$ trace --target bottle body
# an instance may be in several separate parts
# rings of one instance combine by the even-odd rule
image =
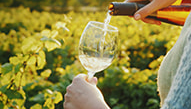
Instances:
[[[184,23],[191,10],[191,4],[187,3],[186,4],[176,5],[172,5],[170,6],[159,10],[147,17],[150,18],[164,22],[177,25],[184,25]],[[110,15],[117,16],[133,16],[136,11],[145,6],[144,4],[132,3],[113,2],[109,5]]]
[[[179,25],[183,26],[185,22],[187,17],[188,17],[189,14],[191,9],[191,4],[190,6],[188,5],[172,5],[174,6],[170,6],[166,8],[158,10],[156,14],[156,19],[155,17],[156,21],[158,19],[164,22],[170,23],[172,24]]]

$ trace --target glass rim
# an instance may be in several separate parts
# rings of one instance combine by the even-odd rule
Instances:
[[[93,24],[95,23],[99,24],[104,25],[104,23],[96,21],[89,21],[89,23],[87,23],[95,27],[103,30],[104,28],[99,27]],[[109,31],[118,32],[118,28],[111,25],[106,25],[108,26],[113,29],[108,29],[107,27],[106,31]]]

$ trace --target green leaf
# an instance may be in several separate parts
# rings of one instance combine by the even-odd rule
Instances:
[[[61,44],[58,40],[54,39],[51,39],[50,41],[55,43],[59,46],[61,46]]]
[[[58,34],[58,31],[57,30],[53,30],[51,33],[51,38],[55,38]]]
[[[45,65],[46,63],[46,59],[44,51],[40,51],[38,56],[37,57],[37,63],[38,67],[37,65],[38,69],[42,69]]]
[[[51,31],[49,30],[43,30],[41,33],[41,34],[45,39],[45,37],[50,38],[54,38],[58,35],[58,31],[56,30]]]
[[[41,103],[45,101],[44,98],[44,94],[41,93],[36,95],[35,96],[30,98],[29,101],[33,101],[36,102]]]
[[[19,64],[21,60],[16,56],[11,57],[9,59],[10,63],[15,64],[13,65]]]
[[[15,73],[19,72],[22,65],[20,62],[19,65],[18,63],[15,67],[15,69],[14,73]]]
[[[58,44],[52,41],[47,41],[46,43],[45,41],[45,46],[49,52],[50,51],[51,51],[55,49],[60,47],[60,44]]]
[[[110,98],[110,103],[113,105],[117,104],[118,100],[119,99],[114,98]]]
[[[17,106],[18,105],[16,101],[13,101],[12,104],[13,106]]]
[[[9,63],[6,63],[2,65],[1,68],[2,74],[6,74],[13,70],[13,65]]]
[[[46,106],[41,109],[50,109]]]
[[[5,93],[7,89],[7,86],[9,85],[5,85],[1,87],[0,90],[2,93]]]
[[[159,104],[159,101],[157,99],[151,98],[147,101],[147,104],[145,105],[152,105]]]
[[[28,37],[30,38],[26,38],[22,43],[22,47],[21,48],[23,53],[26,54],[29,52],[35,52],[35,53],[39,51],[43,46],[43,43],[40,41],[39,41],[36,39],[32,37]]]
[[[10,57],[9,60],[11,64],[16,65],[20,63],[23,64],[27,59],[28,61],[29,55],[22,56],[24,55],[22,54],[17,54],[17,56]]]
[[[56,91],[55,93],[54,91],[55,100],[54,98],[54,103],[56,103],[56,104],[63,100],[62,94],[61,93]]]
[[[29,65],[34,65],[36,62],[36,57],[35,56],[31,56],[27,62],[27,65],[31,66]]]
[[[9,99],[23,99],[23,97],[19,92],[15,90],[7,89],[5,93]]]
[[[41,77],[48,78],[50,76],[51,72],[51,71],[52,70],[48,69],[46,70],[41,73]]]
[[[36,104],[34,105],[29,109],[42,109],[42,106],[40,104]]]
[[[57,29],[62,28],[64,29],[66,25],[66,23],[62,22],[57,22],[56,25]]]
[[[31,86],[35,83],[32,82],[30,83],[29,83],[24,86],[23,85],[23,90],[28,90],[26,91],[30,90]]]
[[[44,41],[49,41],[49,38],[45,36],[41,36],[43,37],[39,40]]]
[[[4,107],[4,105],[2,101],[0,101],[0,109],[3,109]]]
[[[49,107],[52,103],[52,99],[51,98],[47,98],[43,106],[48,106]]]
[[[30,38],[26,38],[22,43],[22,47],[21,48],[24,54],[25,54],[30,51],[31,51],[31,50],[33,46],[36,41],[36,39],[32,37],[28,37]]]
[[[41,39],[41,41],[46,42],[47,41],[57,44],[59,46],[61,46],[61,44],[58,40],[51,38],[49,38],[45,36],[44,35]]]
[[[49,38],[50,36],[51,31],[47,29],[46,29],[42,31],[41,32],[41,36],[44,36]]]

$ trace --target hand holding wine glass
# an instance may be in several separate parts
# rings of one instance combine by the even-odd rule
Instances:
[[[95,73],[103,70],[109,66],[114,58],[117,50],[117,42],[118,30],[117,28],[110,25],[99,22],[94,21],[90,21],[87,25],[85,29],[82,34],[79,45],[79,57],[80,61],[86,70],[88,71],[89,79],[92,78]]]
[[[94,21],[90,21],[87,25],[82,34],[79,45],[79,57],[80,61],[84,67],[88,72],[88,77],[84,74],[80,74],[75,77],[72,82],[72,84],[67,87],[67,93],[65,94],[65,98],[64,107],[68,109],[96,109],[100,108],[106,109],[110,109],[106,102],[104,100],[103,96],[100,91],[96,86],[97,80],[94,79],[97,79],[92,77],[95,73],[105,69],[106,68],[111,64],[116,54],[117,50],[117,42],[118,30],[117,28],[110,25],[108,25],[110,18],[108,17],[109,20],[106,20],[105,23],[98,22]],[[88,82],[86,81],[88,78]]]
[[[67,88],[67,92],[64,97],[64,101],[65,99],[63,106],[64,104],[64,109],[110,109],[106,102],[104,100],[103,96],[100,91],[97,87],[95,87],[97,83],[97,81],[96,77],[92,78],[89,82],[86,81],[87,77],[87,75],[83,74],[79,74],[74,78],[72,82]]]

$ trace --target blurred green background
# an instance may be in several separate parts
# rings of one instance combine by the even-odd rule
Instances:
[[[1,0],[0,3],[0,7],[16,7],[21,6],[28,7],[32,10],[34,9],[40,11],[45,10],[57,12],[67,12],[72,10],[79,11],[96,11],[105,10],[109,3],[113,1],[111,0],[95,0],[97,1],[91,0]],[[115,0],[118,1],[123,1],[121,0]]]
[[[83,30],[89,21],[98,21],[103,22],[106,17],[107,7],[112,0],[30,0],[0,0],[0,84],[0,109],[63,109],[64,95],[66,92],[66,87],[71,83],[74,76],[80,73],[85,73],[87,72],[80,63],[78,57],[78,43]],[[119,30],[119,47],[118,54],[111,66],[95,75],[98,79],[98,86],[102,92],[108,105],[113,109],[158,109],[160,106],[160,101],[157,90],[157,74],[160,64],[163,59],[165,54],[170,50],[178,38],[182,27],[163,23],[161,26],[147,24],[140,21],[135,21],[134,19],[127,16],[112,16],[110,24],[117,27]]]

